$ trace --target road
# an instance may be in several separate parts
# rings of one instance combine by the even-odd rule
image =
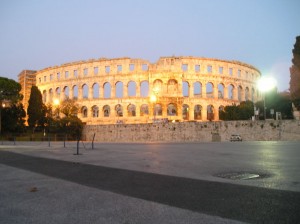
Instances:
[[[204,143],[165,143],[125,144],[96,143],[94,150],[89,143],[81,144],[80,155],[73,155],[76,151],[76,143],[68,143],[65,149],[61,143],[52,143],[50,148],[46,143],[28,143],[13,145],[5,144],[0,146],[0,216],[4,223],[60,223],[200,223],[300,223],[300,142],[268,142]]]

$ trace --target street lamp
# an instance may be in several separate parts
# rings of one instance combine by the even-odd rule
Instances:
[[[264,121],[266,118],[266,98],[265,96],[267,92],[271,90],[277,85],[277,81],[272,77],[268,76],[263,76],[258,80],[257,85],[258,89],[263,93],[264,99]]]

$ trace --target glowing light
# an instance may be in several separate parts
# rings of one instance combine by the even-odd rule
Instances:
[[[258,89],[262,92],[267,92],[271,90],[275,87],[276,87],[277,83],[277,81],[272,77],[268,76],[264,76],[262,77],[258,80],[257,85]]]
[[[155,95],[151,95],[150,100],[152,102],[156,102],[157,98]]]
[[[54,103],[55,106],[58,106],[60,103],[59,99],[54,99],[53,103]]]

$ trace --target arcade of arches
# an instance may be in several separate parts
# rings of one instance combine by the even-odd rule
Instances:
[[[53,103],[54,99],[64,100],[66,98],[76,99],[80,107],[78,117],[88,124],[142,123],[148,123],[159,120],[198,121],[219,120],[219,111],[228,105],[238,104],[242,101],[249,100],[255,102],[261,97],[255,85],[256,81],[260,76],[260,72],[252,66],[239,62],[213,59],[189,57],[168,57],[159,59],[157,63],[153,64],[141,59],[122,58],[118,59],[104,59],[76,62],[48,68],[37,72],[37,86],[41,90],[44,103]]]

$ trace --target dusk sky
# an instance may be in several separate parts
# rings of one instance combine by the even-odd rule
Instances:
[[[290,70],[292,56],[292,51],[296,36],[300,35],[300,0],[294,0],[151,0],[62,0],[0,0],[0,76],[7,77],[17,80],[17,75],[24,69],[38,70],[48,67],[70,62],[104,57],[109,58],[123,57],[140,58],[155,62],[162,56],[189,56],[215,58],[229,60],[236,60],[253,65],[261,71],[262,75],[272,75],[277,79],[279,91],[289,90]]]

